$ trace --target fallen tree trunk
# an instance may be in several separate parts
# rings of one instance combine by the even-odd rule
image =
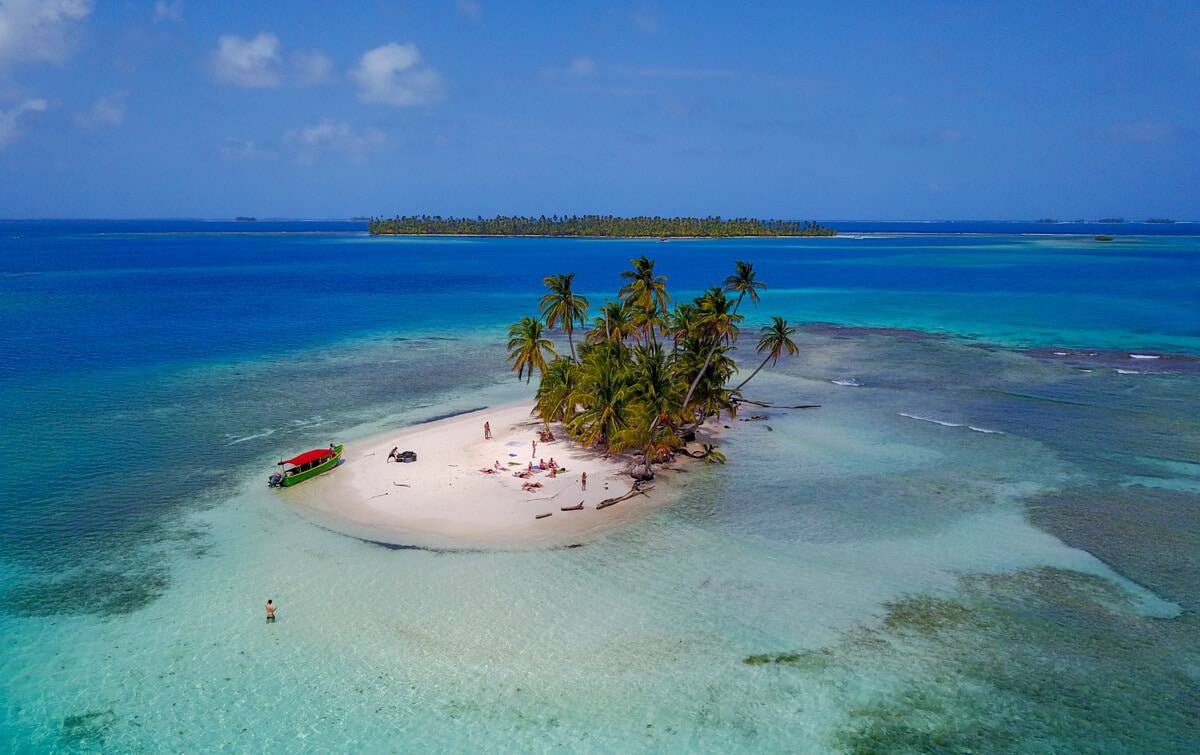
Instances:
[[[737,398],[733,401],[741,403],[746,403],[765,408],[799,409],[821,408],[821,405],[803,405],[783,406],[742,398]]]
[[[643,481],[634,482],[632,489],[624,495],[617,497],[605,499],[598,503],[596,507],[597,510],[611,506],[639,495],[644,495],[653,490],[653,486],[643,488]]]

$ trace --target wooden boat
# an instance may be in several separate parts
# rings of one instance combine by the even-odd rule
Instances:
[[[284,471],[273,474],[269,477],[269,487],[286,487],[294,485],[334,468],[340,463],[344,448],[344,444],[337,444],[327,448],[310,450],[287,460],[281,460],[278,465],[287,467]]]

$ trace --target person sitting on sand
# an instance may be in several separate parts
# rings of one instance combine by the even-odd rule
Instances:
[[[546,463],[544,459],[539,459],[539,468],[545,470],[547,467]]]
[[[531,461],[530,461],[527,466],[527,472],[532,472],[533,470],[533,466]]]
[[[271,599],[268,599],[266,606],[266,620],[269,622],[275,622],[275,607],[273,604]]]
[[[495,460],[493,468],[500,471],[501,467],[499,460]]]
[[[558,467],[557,463],[553,457],[551,457],[549,461],[549,465],[551,469],[554,469]]]

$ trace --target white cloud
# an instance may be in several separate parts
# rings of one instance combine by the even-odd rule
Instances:
[[[572,59],[567,68],[567,72],[573,75],[580,76],[585,76],[593,74],[596,69],[596,65],[593,59],[586,57],[577,57]]]
[[[428,67],[420,66],[420,52],[414,44],[390,43],[367,51],[361,58],[359,64],[350,74],[360,87],[359,98],[362,102],[400,106],[412,106],[436,101],[441,96],[441,79],[437,71]]]
[[[156,0],[154,7],[154,23],[159,23],[165,21],[181,22],[183,19],[183,0]]]
[[[356,130],[344,121],[335,122],[328,118],[316,124],[287,131],[284,135],[284,144],[296,150],[297,158],[303,163],[312,163],[324,152],[336,152],[356,159],[364,157],[370,148],[382,144],[386,139],[385,133],[377,129]]]
[[[91,11],[91,0],[4,0],[0,5],[0,67],[16,62],[39,61],[62,62],[73,47],[73,23],[86,17]]]
[[[27,113],[46,111],[48,105],[44,99],[32,99],[23,102],[7,110],[0,110],[0,149],[17,136],[18,131],[18,121]]]
[[[597,65],[591,57],[585,56],[578,56],[571,59],[566,66],[554,66],[545,68],[540,71],[543,78],[553,79],[570,78],[581,78],[593,75],[597,70]]]
[[[222,35],[219,39],[214,63],[216,75],[222,80],[237,86],[248,87],[275,87],[282,83],[278,68],[281,60],[279,52],[280,43],[278,37],[272,33],[262,32],[250,40],[234,35]]]
[[[77,125],[87,128],[116,127],[123,123],[125,115],[125,103],[126,93],[118,92],[96,100],[88,110],[76,114],[75,119]]]
[[[481,23],[483,15],[483,9],[481,4],[475,0],[456,0],[455,4],[456,12],[461,16],[474,23]]]
[[[293,53],[290,57],[292,76],[296,86],[313,86],[324,82],[329,79],[332,68],[332,62],[329,57],[319,51]]]
[[[236,35],[224,35],[219,38],[214,60],[214,69],[218,79],[237,86],[253,88],[272,88],[287,84],[300,87],[313,86],[329,80],[333,65],[331,59],[321,51],[296,52],[289,55],[285,67],[279,38],[273,33],[263,32],[252,38],[243,38]]]
[[[227,138],[221,148],[221,156],[223,160],[233,161],[273,160],[278,156],[275,150],[261,147],[255,141]]]

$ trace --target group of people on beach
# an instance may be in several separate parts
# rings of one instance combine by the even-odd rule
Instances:
[[[536,467],[533,465],[532,458],[537,456],[537,442],[535,438],[531,443],[531,460],[528,462],[526,470],[514,472],[514,476],[527,478],[540,471],[549,470],[549,478],[557,478],[558,472],[562,468],[554,458],[550,457],[548,462],[543,458],[538,459],[539,463]],[[479,470],[485,474],[496,474],[503,470],[498,458],[491,469],[486,468]],[[485,421],[483,425],[483,436],[485,440],[493,439],[490,421]],[[580,478],[582,490],[586,491],[587,481],[587,473],[582,471]],[[541,483],[527,483],[522,487],[528,490],[534,487],[541,487]],[[544,429],[539,436],[544,440],[548,437],[553,439],[553,435]]]

